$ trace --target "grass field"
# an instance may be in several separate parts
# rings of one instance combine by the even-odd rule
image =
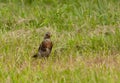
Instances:
[[[0,0],[0,83],[120,83],[120,0]],[[52,52],[48,59],[35,59],[31,58],[37,51],[40,43],[43,39],[44,34],[49,30],[52,34],[52,40],[54,44]]]

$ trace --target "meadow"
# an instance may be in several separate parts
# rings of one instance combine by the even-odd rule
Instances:
[[[0,83],[120,83],[120,0],[0,0]],[[49,59],[35,59],[31,57],[37,52],[39,45],[43,39],[44,34],[49,30],[52,34],[52,40],[54,45],[51,53]]]

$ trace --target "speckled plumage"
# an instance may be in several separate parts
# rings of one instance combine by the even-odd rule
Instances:
[[[38,53],[33,56],[34,57],[49,57],[50,54],[53,46],[52,42],[50,38],[51,36],[50,32],[47,32],[44,37],[44,39],[40,45],[38,49]]]

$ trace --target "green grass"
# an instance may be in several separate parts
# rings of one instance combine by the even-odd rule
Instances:
[[[119,68],[120,62],[120,0],[0,0],[0,83],[119,83],[120,81],[120,66]],[[35,59],[31,58],[37,51],[40,43],[43,39],[44,34],[49,30],[52,34],[52,40],[54,44],[52,52],[48,59]]]

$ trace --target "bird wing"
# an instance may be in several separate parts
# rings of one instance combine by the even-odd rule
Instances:
[[[51,52],[52,48],[53,45],[50,39],[47,39],[43,41],[42,42],[40,45],[38,50],[46,51],[47,48],[50,49]]]

